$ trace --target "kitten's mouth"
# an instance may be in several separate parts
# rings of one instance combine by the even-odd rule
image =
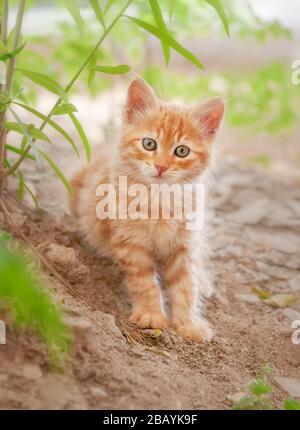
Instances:
[[[158,182],[164,181],[167,179],[162,175],[153,175],[152,178],[155,178],[153,179],[160,181]]]
[[[156,184],[161,185],[166,184],[170,184],[170,182],[166,177],[157,175],[153,175],[152,177],[151,175],[150,182],[152,184]]]

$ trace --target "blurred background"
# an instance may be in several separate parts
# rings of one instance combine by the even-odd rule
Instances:
[[[11,87],[0,78],[0,319],[8,324],[7,346],[0,349],[0,407],[19,408],[158,408],[228,408],[227,395],[241,391],[266,363],[271,363],[275,374],[285,381],[274,395],[275,407],[281,407],[286,396],[300,398],[299,348],[291,343],[291,321],[300,320],[300,175],[299,117],[300,113],[300,0],[73,0],[0,0],[1,19],[0,66],[13,78]],[[217,287],[217,294],[207,305],[207,315],[218,335],[210,345],[189,345],[168,332],[150,339],[128,323],[129,303],[119,271],[108,261],[94,254],[79,237],[75,220],[69,216],[69,177],[94,154],[102,141],[109,145],[121,123],[123,104],[129,83],[135,74],[143,75],[161,98],[181,104],[197,103],[222,94],[226,100],[225,120],[218,137],[220,172],[214,193],[211,238],[211,264]],[[65,377],[52,376],[41,344],[32,335],[17,337],[10,329],[14,326],[38,333],[47,347],[54,366],[62,367],[75,334],[73,373]],[[255,403],[244,408],[269,408],[270,404],[258,405],[255,392]],[[3,171],[8,172],[8,193],[5,187]],[[28,210],[24,202],[33,209],[37,207],[43,211]]]
[[[227,110],[225,124],[219,139],[220,152],[241,162],[259,165],[267,171],[282,175],[298,175],[300,163],[299,128],[300,101],[300,86],[292,83],[292,62],[300,58],[299,25],[300,3],[296,0],[273,1],[269,0],[223,0],[222,4],[226,13],[230,30],[229,38],[214,8],[203,0],[163,0],[159,2],[168,29],[181,44],[195,54],[204,65],[205,71],[201,70],[171,49],[170,64],[166,66],[160,41],[123,17],[114,28],[91,60],[90,64],[129,64],[133,72],[142,75],[156,90],[161,97],[179,102],[196,102],[221,93],[226,97]],[[21,52],[18,62],[23,69],[37,70],[55,78],[63,85],[67,83],[102,32],[102,28],[88,0],[79,0],[80,16],[74,18],[63,5],[56,1],[28,1],[28,9],[24,15],[23,34],[28,42],[25,50]],[[74,103],[78,111],[78,117],[83,125],[92,146],[102,141],[114,126],[120,123],[121,108],[132,73],[119,76],[111,76],[93,71],[84,71],[70,95],[70,101]],[[24,88],[22,93],[29,103],[36,104],[42,112],[47,112],[55,100],[55,96],[28,82],[21,74],[15,73],[15,91]],[[154,21],[148,2],[137,0],[131,4],[126,13],[150,22]],[[122,2],[108,1],[102,2],[106,23],[110,22],[119,10]],[[63,146],[58,155],[53,151],[54,158],[70,175],[78,163],[65,162],[64,154],[69,149]],[[67,119],[58,118],[62,125],[72,134],[74,129]],[[16,20],[13,12],[10,17],[11,25]],[[15,139],[14,133],[10,133],[9,139]]]

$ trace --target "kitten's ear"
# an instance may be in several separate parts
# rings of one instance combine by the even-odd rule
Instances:
[[[127,98],[125,106],[124,116],[126,121],[130,123],[134,122],[137,117],[142,114],[147,110],[154,109],[158,107],[158,102],[153,91],[143,78],[138,77],[132,81],[128,89]]]
[[[223,97],[215,97],[206,102],[198,107],[193,109],[192,114],[197,121],[200,127],[202,133],[205,139],[212,141],[216,134],[221,123],[224,113],[225,108],[224,101]]]

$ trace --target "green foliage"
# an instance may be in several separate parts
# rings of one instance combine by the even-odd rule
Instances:
[[[199,59],[196,56],[186,49],[171,36],[171,35],[161,28],[156,27],[151,24],[137,18],[130,16],[126,16],[136,24],[159,39],[165,44],[167,44],[179,53],[188,60],[194,64],[201,69],[203,69],[203,66]]]
[[[66,188],[68,192],[72,195],[72,188],[69,182],[62,171],[61,170],[53,160],[43,151],[39,148],[38,147],[38,151],[50,166],[59,178],[63,184]]]
[[[290,69],[280,63],[274,63],[250,73],[225,72],[202,76],[193,76],[188,79],[181,74],[163,70],[158,67],[151,67],[144,70],[143,75],[151,85],[160,87],[164,89],[164,97],[173,98],[180,94],[187,102],[195,100],[196,93],[199,100],[222,94],[226,97],[226,119],[231,126],[250,128],[252,133],[258,132],[277,133],[291,131],[296,127],[299,121],[300,112],[297,108],[300,95],[300,86],[293,85],[290,78]],[[265,156],[264,159],[252,160],[267,167],[268,161]]]
[[[163,15],[158,2],[156,1],[158,0],[149,0],[150,6],[157,26],[161,31],[165,33],[168,32],[166,25],[164,21]],[[161,43],[166,63],[167,64],[169,63],[170,57],[170,47],[168,43],[163,39],[161,39]]]
[[[41,119],[47,124],[49,125],[63,136],[69,142],[76,153],[79,157],[79,152],[76,145],[74,141],[68,133],[60,126],[48,117],[35,109],[27,105],[21,103],[13,102],[15,104],[19,106],[33,114],[37,117]],[[27,137],[24,133],[24,137],[26,137],[27,139]]]
[[[267,132],[276,133],[282,129],[294,126],[297,121],[297,112],[293,107],[293,103],[299,96],[299,88],[293,86],[290,80],[290,71],[281,64],[272,64],[263,68],[252,75],[245,76],[243,80],[236,81],[235,84],[231,79],[231,85],[228,92],[229,114],[230,123],[235,126],[244,126],[251,125],[257,130],[265,129]]]
[[[71,342],[71,332],[64,322],[62,311],[58,305],[54,302],[49,290],[46,288],[37,271],[35,261],[7,234],[0,231],[0,312],[5,315],[5,319],[11,322],[18,331],[27,330],[35,333],[40,336],[47,346],[50,360],[53,365],[59,367],[63,366],[70,350]]]
[[[8,121],[8,125],[3,124],[6,130],[21,135],[21,141],[7,147],[5,142],[0,142],[0,146],[8,149],[5,159],[0,160],[9,175],[15,175],[20,178],[23,160],[29,157],[33,161],[43,159],[50,165],[69,191],[70,186],[56,164],[39,155],[37,148],[42,141],[50,142],[43,129],[47,124],[57,131],[63,139],[67,141],[78,156],[79,150],[72,137],[57,124],[55,117],[65,115],[70,119],[83,147],[88,161],[92,155],[88,137],[76,114],[76,107],[69,102],[70,92],[78,89],[79,78],[91,95],[95,95],[111,84],[112,77],[128,72],[141,62],[147,64],[147,51],[143,46],[152,35],[160,41],[166,64],[169,63],[172,48],[199,69],[203,69],[203,65],[199,58],[180,43],[179,39],[193,36],[201,37],[217,31],[233,35],[241,37],[255,37],[262,42],[269,37],[291,37],[290,32],[275,20],[265,22],[257,17],[247,3],[234,0],[196,0],[192,2],[185,0],[130,0],[114,1],[87,0],[81,1],[58,0],[55,7],[64,6],[73,18],[70,23],[61,23],[53,37],[35,36],[26,37],[25,43],[21,35],[24,0],[2,3],[1,10],[3,25],[0,43],[0,60],[5,63],[8,73],[7,83],[0,91],[0,115]],[[280,65],[271,65],[251,75],[235,76],[226,73],[208,76],[195,74],[195,79],[187,80],[185,76],[167,72],[162,68],[145,70],[145,76],[165,87],[166,93],[194,95],[199,93],[199,97],[223,93],[227,96],[227,119],[232,126],[251,126],[252,130],[263,130],[274,133],[294,126],[298,119],[296,104],[289,101],[298,98],[298,89],[291,86],[287,71]],[[38,111],[35,107],[39,90],[50,92],[58,97],[52,109],[47,113]],[[18,8],[17,20],[12,31],[6,35],[7,20],[5,7],[8,3]],[[18,112],[12,109],[14,103],[33,115],[33,124],[25,124]],[[114,67],[117,57],[114,52],[122,41],[122,61],[131,65],[123,64]],[[5,114],[8,109],[14,117],[16,125]],[[11,153],[19,154],[19,159],[12,163]],[[46,47],[49,61],[45,61],[45,55],[40,47]],[[26,10],[37,2],[26,1]],[[215,83],[223,82],[224,91]],[[28,190],[24,176],[24,189]],[[97,72],[103,73],[99,79]]]
[[[76,107],[73,104],[69,103],[61,103],[61,104],[55,107],[52,111],[52,115],[63,115],[72,113],[77,111]]]
[[[266,169],[270,166],[271,162],[271,157],[266,154],[261,154],[254,157],[250,158],[250,162],[258,165],[265,169]]]
[[[268,381],[268,376],[271,371],[270,367],[264,367],[260,372],[259,377],[251,382],[248,387],[246,395],[233,405],[233,409],[238,410],[268,410],[273,409],[272,402],[270,395],[273,390]]]
[[[286,399],[284,402],[284,410],[300,410],[300,403],[293,399]]]
[[[216,11],[218,14],[222,22],[226,32],[229,37],[230,35],[229,26],[226,14],[220,1],[221,0],[206,0]]]
[[[31,139],[41,140],[50,143],[50,141],[48,137],[45,133],[38,129],[32,124],[23,124],[23,127],[17,122],[11,122],[7,121],[5,124],[5,127],[7,131],[13,131],[18,133],[22,135],[25,133],[23,128],[24,126],[27,130],[27,132],[31,137]]]
[[[83,127],[75,114],[77,108],[68,101],[69,94],[81,75],[87,70],[87,87],[92,90],[94,80],[97,71],[109,75],[118,75],[130,72],[130,67],[125,64],[114,66],[103,65],[106,57],[109,62],[113,60],[112,55],[104,53],[102,46],[103,42],[110,32],[113,40],[115,27],[125,21],[121,19],[131,4],[135,3],[135,10],[138,16],[127,16],[130,23],[129,29],[138,26],[161,41],[166,63],[169,61],[171,47],[186,59],[198,67],[203,68],[202,64],[198,58],[183,46],[173,37],[166,24],[164,12],[161,8],[161,3],[154,0],[146,2],[129,0],[125,2],[107,1],[103,9],[98,0],[92,0],[88,2],[94,17],[101,25],[103,32],[99,40],[96,34],[83,19],[79,2],[66,0],[60,1],[71,15],[79,32],[74,32],[72,27],[65,26],[65,31],[71,31],[63,44],[54,36],[52,48],[44,38],[35,37],[31,42],[43,45],[53,51],[53,56],[60,60],[60,64],[45,62],[44,56],[33,49],[27,49],[26,42],[21,44],[21,33],[25,2],[21,0],[17,5],[17,16],[15,26],[12,32],[8,36],[6,32],[9,12],[8,2],[4,1],[1,6],[2,24],[0,47],[0,61],[7,62],[7,77],[5,86],[0,88],[0,112],[1,116],[0,127],[4,128],[9,132],[14,132],[22,135],[19,148],[15,145],[7,148],[5,140],[5,133],[0,132],[1,139],[0,144],[0,162],[6,170],[6,176],[17,175],[19,179],[19,196],[23,195],[24,190],[28,190],[25,179],[21,170],[23,161],[29,156],[33,160],[40,160],[39,155],[49,164],[68,191],[71,192],[71,187],[63,173],[45,151],[37,147],[39,141],[51,142],[43,130],[48,124],[70,143],[75,152],[79,154],[77,146],[69,134],[51,118],[60,115],[68,115],[80,138],[89,161],[91,154],[91,148],[86,134]],[[56,103],[48,114],[41,112],[32,106],[34,95],[28,81],[30,81],[39,87],[58,96]],[[42,121],[38,124],[25,124],[17,112],[12,109],[12,105],[16,105],[31,113],[38,120]],[[228,31],[228,23],[226,15],[219,1],[209,1],[216,11]],[[64,86],[58,77],[61,66],[67,70],[71,64],[71,77],[69,83]],[[14,117],[17,122],[5,121],[7,109]],[[10,151],[21,156],[12,164],[10,160]],[[3,156],[3,148],[10,149],[5,158]],[[145,15],[147,20],[141,19]],[[152,22],[148,22],[149,15]],[[17,59],[18,67],[15,66]]]
[[[92,7],[97,18],[105,31],[106,27],[104,20],[104,16],[100,5],[98,1],[99,0],[90,0],[91,4]]]
[[[77,0],[63,0],[64,5],[72,16],[76,24],[81,35],[84,33],[84,22],[80,12],[80,9],[77,4]]]
[[[270,410],[274,409],[274,408],[271,396],[273,389],[271,385],[270,386],[269,376],[272,372],[272,369],[268,366],[264,366],[261,370],[257,379],[254,380],[250,383],[244,396],[234,403],[232,409],[237,410]],[[296,400],[292,399],[287,399],[284,401],[283,408],[285,410],[300,410],[300,404]]]
[[[12,58],[16,57],[23,49],[25,47],[26,43],[25,43],[13,51],[12,52],[8,52],[8,50],[4,44],[5,43],[1,42],[0,46],[2,53],[3,51],[5,52],[0,55],[0,61],[5,61]]]
[[[115,74],[117,75],[124,74],[128,73],[131,70],[129,66],[124,64],[125,65],[113,66],[91,66],[87,69],[100,72],[114,75]]]
[[[62,86],[52,78],[48,76],[41,73],[29,70],[17,68],[16,71],[18,71],[35,83],[43,87],[47,90],[59,96],[63,99],[64,99],[68,98]]]

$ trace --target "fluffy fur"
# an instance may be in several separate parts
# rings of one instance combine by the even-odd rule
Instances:
[[[98,157],[83,170],[76,175],[72,182],[74,193],[72,204],[73,211],[78,221],[80,231],[97,252],[112,257],[122,269],[125,281],[132,300],[132,313],[130,319],[140,327],[163,328],[172,325],[181,336],[197,341],[209,340],[212,336],[212,330],[207,322],[201,315],[201,298],[209,296],[213,290],[206,275],[200,252],[204,242],[203,233],[186,230],[182,220],[170,219],[146,220],[116,219],[99,220],[96,215],[96,206],[99,200],[96,196],[96,189],[100,183],[109,183],[117,186],[119,175],[127,176],[128,184],[141,183],[148,186],[153,183],[181,184],[201,182],[211,164],[213,140],[222,119],[224,110],[224,101],[220,98],[215,98],[193,109],[183,109],[161,102],[143,79],[137,77],[129,87],[124,112],[123,126],[120,139],[114,143],[106,143],[106,150],[100,150]],[[154,139],[157,143],[157,149],[153,151],[145,150],[141,141],[146,137]],[[191,151],[185,158],[176,157],[173,150],[180,145],[186,145]],[[168,310],[162,300],[162,287],[170,305]]]

